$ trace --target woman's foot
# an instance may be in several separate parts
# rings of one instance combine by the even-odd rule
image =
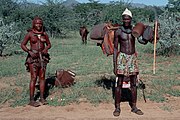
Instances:
[[[40,106],[39,102],[34,101],[30,101],[28,105],[35,107],[39,107]]]
[[[43,105],[47,105],[49,103],[44,99],[40,99],[39,102]]]

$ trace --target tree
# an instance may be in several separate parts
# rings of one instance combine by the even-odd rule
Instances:
[[[2,17],[3,18],[5,23],[9,23],[14,21],[15,17],[13,16],[16,14],[14,14],[19,8],[19,7],[15,0],[14,1],[12,0],[0,0],[1,5],[0,6],[0,17]]]
[[[171,11],[169,12],[179,12],[180,10],[180,0],[168,0],[168,3],[166,7],[167,8]]]
[[[50,37],[62,36],[66,36],[69,30],[74,30],[74,28],[76,24],[76,19],[74,11],[72,9],[68,9],[68,8],[62,5],[62,3],[56,3],[52,4],[52,3],[50,4],[45,4],[39,7],[39,9],[38,16],[42,17],[43,20],[47,31],[52,36]]]
[[[180,14],[176,14],[168,11],[167,9],[163,14],[159,16],[160,28],[160,38],[159,42],[160,44],[160,48],[158,49],[158,53],[162,54],[163,55],[169,56],[171,54],[178,54],[179,56],[180,52],[180,38],[179,40],[180,32],[179,34],[180,26],[180,22],[176,19],[177,17],[180,18]]]
[[[110,4],[108,4],[104,7],[103,12],[103,21],[106,22],[110,21],[115,24],[119,23],[119,21],[120,23],[122,19],[121,15],[125,9],[126,8],[130,8],[132,11],[132,7],[130,5],[129,1],[125,2],[122,0],[121,0],[114,2],[115,1],[111,1]],[[133,18],[134,20],[134,17]]]
[[[79,26],[83,25],[87,25],[92,26],[101,22],[102,20],[102,12],[105,6],[105,5],[100,3],[97,1],[91,0],[93,1],[89,1],[91,2],[89,3],[78,4],[78,5],[73,8],[75,9],[73,9],[78,17],[79,18],[77,22],[78,22]]]
[[[0,56],[4,55],[3,54],[3,51],[7,48],[11,46],[13,44],[19,43],[20,42],[20,38],[19,40],[21,32],[16,30],[16,24],[14,22],[9,24],[6,24],[4,23],[2,18],[0,18]]]

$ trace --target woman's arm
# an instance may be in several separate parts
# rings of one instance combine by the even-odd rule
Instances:
[[[28,46],[26,46],[28,42],[30,37],[29,33],[27,33],[24,38],[22,42],[21,43],[21,48],[26,52],[31,51],[26,47]]]

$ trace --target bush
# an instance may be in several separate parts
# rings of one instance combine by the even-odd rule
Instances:
[[[159,15],[160,29],[160,41],[159,39],[160,46],[157,50],[157,54],[158,53],[162,55],[168,56],[172,54],[174,54],[179,55],[180,53],[180,38],[179,40],[180,35],[178,31],[180,30],[180,24],[178,20],[179,17],[180,19],[180,15],[179,13],[175,13],[169,12],[167,9],[160,17]]]
[[[21,32],[16,29],[17,27],[15,23],[14,22],[10,24],[4,24],[3,20],[4,19],[0,18],[0,56],[2,56],[4,50],[8,48],[13,49],[12,48],[12,47],[10,48],[10,46],[16,44],[17,42],[17,45],[20,41],[20,36]]]

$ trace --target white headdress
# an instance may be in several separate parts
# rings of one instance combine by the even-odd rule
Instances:
[[[132,19],[132,15],[131,11],[126,8],[124,12],[123,11],[122,15],[129,15]]]

